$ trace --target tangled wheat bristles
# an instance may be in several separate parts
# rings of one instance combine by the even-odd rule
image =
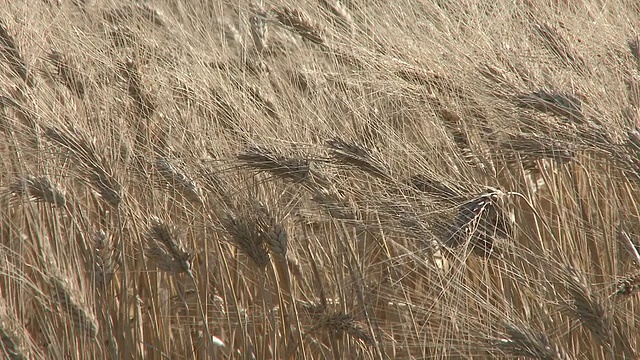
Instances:
[[[8,64],[12,71],[22,79],[28,86],[33,87],[36,85],[35,79],[29,71],[26,64],[21,55],[18,47],[13,37],[10,35],[5,23],[0,19],[0,55]]]
[[[255,5],[252,10],[252,14],[250,18],[250,29],[253,42],[255,48],[258,53],[262,53],[267,48],[268,44],[268,37],[269,33],[267,13],[262,7]]]

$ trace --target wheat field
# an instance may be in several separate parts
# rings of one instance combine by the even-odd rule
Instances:
[[[475,0],[340,0],[251,2],[243,0],[162,0],[143,2],[120,0],[0,0],[0,358],[17,359],[636,359],[640,357],[640,81],[640,5],[634,0],[498,0],[492,3]]]

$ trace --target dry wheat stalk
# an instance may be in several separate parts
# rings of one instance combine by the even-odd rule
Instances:
[[[99,330],[99,326],[96,318],[91,309],[80,301],[81,298],[77,289],[71,287],[68,282],[64,280],[61,276],[53,275],[49,277],[49,283],[53,291],[54,298],[63,310],[71,319],[76,329],[89,338],[96,338]]]
[[[566,351],[559,346],[550,342],[546,335],[542,333],[537,333],[523,326],[518,326],[508,323],[504,323],[508,337],[497,339],[492,344],[508,355],[528,358],[542,360],[570,360],[571,358]]]
[[[339,138],[335,138],[326,142],[328,146],[333,159],[340,163],[353,166],[373,176],[389,181],[393,180],[389,165],[379,156],[374,153],[363,145],[355,143],[349,143]]]
[[[182,238],[182,234],[176,226],[169,224],[154,216],[151,219],[151,225],[145,236],[147,243],[147,255],[157,266],[160,270],[173,273],[183,273],[191,274],[191,268],[194,254],[188,251],[183,242]]]
[[[162,180],[161,186],[166,187],[167,185],[169,189],[178,191],[185,199],[193,203],[201,205],[205,203],[202,196],[202,191],[191,177],[189,177],[186,173],[175,166],[167,159],[163,157],[158,157],[154,163],[154,167]]]
[[[64,57],[59,51],[52,51],[46,58],[52,63],[56,70],[58,76],[62,82],[73,94],[79,98],[84,98],[86,90],[85,85],[87,82],[82,74],[76,69],[75,65],[71,63],[69,59]]]
[[[266,11],[262,7],[255,5],[252,10],[252,14],[250,18],[250,29],[253,42],[255,48],[258,53],[262,53],[267,47],[268,43],[269,28],[268,27],[268,16]]]
[[[627,44],[632,55],[636,61],[640,64],[640,36],[635,36],[633,37],[628,39],[628,40]]]
[[[24,81],[28,86],[32,87],[36,85],[35,79],[29,71],[26,64],[21,55],[18,46],[14,39],[10,34],[4,21],[0,20],[0,55],[8,64],[12,71]]]
[[[89,180],[88,183],[92,185],[95,190],[106,202],[112,206],[117,207],[120,203],[122,199],[120,194],[121,186],[117,181],[109,172],[105,166],[105,162],[98,152],[95,144],[88,140],[86,136],[75,130],[66,132],[60,129],[48,126],[44,126],[44,134],[46,138],[70,152],[79,160],[81,165],[85,167],[86,174]]]
[[[513,231],[512,215],[507,206],[507,199],[508,195],[499,190],[490,188],[486,190],[478,196],[460,206],[454,220],[446,234],[443,241],[444,245],[451,248],[455,248],[464,245],[469,244],[473,252],[481,256],[489,256],[493,250],[493,243],[496,238],[507,238]]]
[[[44,176],[36,177],[32,175],[27,175],[18,179],[7,188],[10,194],[16,197],[26,197],[32,200],[37,201],[46,202],[59,207],[65,207],[66,201],[65,192],[56,185],[50,181],[50,179]]]
[[[586,71],[587,67],[585,62],[582,56],[578,54],[576,50],[571,45],[567,39],[561,35],[557,28],[547,23],[533,24],[533,28],[535,32],[543,41],[545,46],[565,64],[579,71]]]
[[[97,289],[104,289],[110,283],[114,276],[118,265],[115,256],[115,250],[112,237],[106,234],[104,231],[100,230],[94,235],[93,242],[93,267],[92,271]]]
[[[325,42],[322,30],[312,23],[308,16],[301,11],[294,9],[285,6],[274,10],[273,11],[279,23],[293,30],[304,39],[312,43],[319,45],[323,45]]]

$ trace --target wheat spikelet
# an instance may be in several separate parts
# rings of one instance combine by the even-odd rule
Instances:
[[[282,7],[274,10],[273,11],[279,23],[293,30],[304,39],[312,43],[319,45],[323,45],[325,42],[322,31],[301,11],[287,7]]]
[[[192,261],[195,255],[188,251],[184,245],[182,239],[182,234],[177,227],[166,223],[155,216],[151,218],[151,225],[145,236],[147,243],[147,254],[154,262],[160,270],[173,273],[183,273],[191,274]]]
[[[26,126],[28,129],[35,130],[37,126],[36,118],[36,114],[26,108],[13,98],[8,96],[0,96],[0,106],[3,110],[7,108],[12,108],[17,116],[24,126]]]
[[[32,200],[49,203],[59,207],[65,207],[66,201],[65,192],[56,185],[50,181],[50,179],[44,176],[36,177],[32,175],[27,175],[18,179],[7,188],[10,194],[16,197],[26,197]]]
[[[359,218],[357,211],[351,205],[348,199],[336,189],[332,187],[319,187],[313,190],[313,195],[312,200],[326,210],[333,218],[343,220],[355,220]]]
[[[541,360],[569,360],[572,358],[562,348],[555,344],[551,343],[545,334],[535,332],[522,326],[519,327],[506,322],[505,326],[508,337],[497,339],[492,344],[505,353],[509,355]]]
[[[169,186],[169,189],[173,189],[180,193],[186,199],[192,203],[202,205],[204,202],[201,189],[197,185],[193,179],[192,179],[182,171],[172,164],[170,161],[163,157],[158,157],[154,163],[154,167],[160,176],[165,186]]]
[[[444,245],[454,249],[464,244],[469,244],[473,252],[481,256],[489,256],[493,250],[493,244],[495,239],[499,237],[506,238],[513,232],[512,215],[506,208],[507,195],[503,192],[496,189],[487,189],[477,197],[465,203],[459,207],[454,221],[447,232],[443,241]]]
[[[99,330],[99,326],[95,316],[92,312],[90,308],[81,302],[77,290],[73,288],[61,277],[57,275],[53,275],[49,277],[49,283],[52,288],[55,300],[66,314],[70,317],[76,329],[84,335],[90,338],[96,338]]]
[[[110,174],[104,165],[104,161],[97,151],[95,144],[87,140],[84,135],[76,131],[71,131],[67,133],[54,127],[44,126],[45,130],[44,134],[46,138],[70,152],[79,160],[81,165],[85,167],[85,171],[91,185],[100,196],[109,204],[114,207],[118,206],[122,199],[120,194],[121,186],[115,178]]]
[[[33,87],[36,85],[35,79],[29,71],[26,64],[21,55],[18,47],[14,39],[10,34],[4,21],[0,20],[0,55],[8,64],[12,71],[24,81],[28,86]]]
[[[334,15],[336,19],[338,24],[343,27],[350,31],[354,28],[354,23],[353,19],[348,10],[340,1],[336,0],[319,0],[320,5],[327,9]]]
[[[262,53],[267,48],[269,31],[267,19],[267,14],[265,10],[259,6],[254,5],[252,10],[252,14],[250,18],[250,29],[253,42],[255,48],[258,53]]]
[[[586,71],[587,67],[585,62],[582,56],[578,54],[576,50],[571,45],[566,38],[561,35],[557,28],[547,23],[533,24],[533,29],[543,41],[545,46],[565,64],[580,71]]]
[[[115,259],[115,250],[112,237],[106,234],[104,231],[100,230],[93,236],[93,267],[92,271],[97,289],[104,289],[110,283],[114,276],[117,269],[117,263]]]
[[[511,136],[500,144],[502,148],[514,151],[519,154],[519,159],[515,159],[507,155],[507,161],[510,162],[521,160],[524,168],[528,170],[536,168],[535,162],[542,159],[551,159],[561,164],[574,160],[575,154],[570,144],[544,137],[530,134],[520,134]]]
[[[337,137],[326,142],[330,150],[332,157],[337,161],[345,165],[350,165],[374,176],[388,181],[392,181],[391,170],[384,160],[362,145],[354,143],[349,143]]]
[[[86,81],[83,76],[68,59],[63,56],[60,52],[53,51],[46,57],[55,67],[58,76],[62,82],[73,94],[79,98],[84,98],[86,90],[85,87]]]
[[[541,89],[533,93],[516,95],[515,102],[519,107],[529,108],[561,117],[573,122],[581,123],[585,120],[582,108],[582,101],[578,95],[558,91]]]
[[[245,49],[245,44],[244,39],[239,31],[236,26],[229,22],[223,22],[223,32],[227,41],[228,42],[237,45],[241,49]]]

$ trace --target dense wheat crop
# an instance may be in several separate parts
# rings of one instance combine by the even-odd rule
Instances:
[[[248,2],[244,0],[162,0],[143,2],[120,0],[0,0],[0,357],[11,359],[470,359],[500,358],[541,359],[637,359],[640,355],[640,35],[640,7],[636,1],[431,0],[419,1],[345,0]]]

